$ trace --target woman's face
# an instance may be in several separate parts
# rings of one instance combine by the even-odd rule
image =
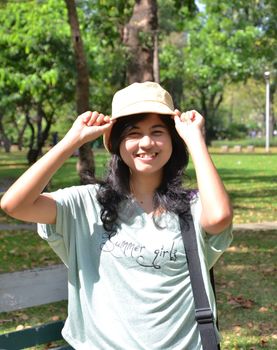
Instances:
[[[172,151],[172,143],[170,134],[165,124],[161,119],[158,114],[150,113],[143,119],[136,123],[130,128],[126,132],[123,136],[123,140],[120,144],[119,150],[122,159],[129,168],[132,174],[150,174],[161,175],[162,169],[171,157]]]

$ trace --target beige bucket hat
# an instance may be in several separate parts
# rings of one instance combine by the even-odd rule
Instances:
[[[171,95],[157,83],[148,81],[141,83],[134,83],[116,92],[112,101],[112,114],[111,119],[117,119],[121,117],[144,113],[154,113],[168,115],[175,115],[173,101]],[[103,140],[105,148],[110,151],[110,147],[109,142],[111,130],[110,130],[103,135]]]

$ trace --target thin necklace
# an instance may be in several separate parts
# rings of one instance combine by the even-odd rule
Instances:
[[[130,181],[130,188],[133,198],[141,204],[143,204],[143,200],[138,200],[137,196],[135,194],[134,188],[132,183]]]

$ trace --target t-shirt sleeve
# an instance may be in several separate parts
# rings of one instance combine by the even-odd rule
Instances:
[[[197,232],[199,233],[198,240],[199,244],[203,246],[202,247],[205,257],[208,268],[211,268],[217,261],[224,252],[230,245],[233,239],[232,230],[232,224],[220,233],[216,235],[211,235],[205,232],[203,228],[200,223],[200,218],[202,209],[201,202],[199,195],[195,195],[197,196],[192,200],[191,205],[191,209],[195,227]]]
[[[62,189],[52,193],[54,199],[55,199],[57,210],[56,224],[38,224],[38,233],[40,237],[47,241],[51,247],[66,265],[68,266],[68,260],[71,243],[77,238],[75,236],[88,231],[90,226],[98,219],[99,206],[96,201],[96,191],[95,186],[91,185],[85,186],[76,186],[64,189]]]

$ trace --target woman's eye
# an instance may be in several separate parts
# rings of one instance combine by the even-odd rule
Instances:
[[[155,130],[157,131],[153,131],[153,135],[155,136],[159,136],[163,134],[163,131],[161,130]]]
[[[127,135],[127,137],[138,137],[139,135],[139,133],[134,131],[133,132],[129,132]]]

